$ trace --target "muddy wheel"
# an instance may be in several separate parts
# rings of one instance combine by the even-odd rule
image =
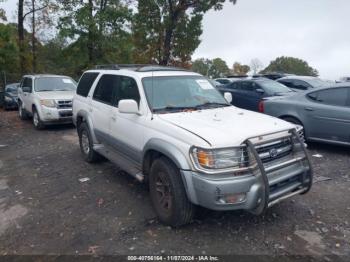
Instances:
[[[194,215],[194,205],[188,200],[181,176],[178,169],[171,161],[164,157],[161,157],[153,162],[150,173],[149,183],[151,199],[155,210],[160,220],[165,224],[175,227],[190,223]]]
[[[93,150],[93,141],[91,136],[90,131],[86,123],[81,123],[78,128],[79,141],[81,152],[85,161],[91,163],[99,161],[103,157]]]
[[[43,129],[45,127],[43,123],[40,118],[40,117],[36,109],[34,107],[33,109],[33,116],[32,121],[35,128],[39,130]]]

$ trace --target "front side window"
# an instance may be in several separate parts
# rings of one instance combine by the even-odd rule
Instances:
[[[120,82],[118,86],[117,91],[116,105],[118,105],[119,101],[125,99],[130,99],[134,100],[139,104],[140,99],[140,95],[138,89],[138,87],[136,82],[133,78],[124,76],[120,76]]]
[[[22,85],[22,87],[27,87],[32,88],[32,79],[27,77],[25,78],[24,79]]]
[[[155,112],[160,111],[174,111],[190,109],[192,110],[209,108],[227,106],[229,105],[221,94],[206,78],[199,76],[167,76],[163,77],[149,77],[143,78],[143,85],[150,108]]]
[[[349,100],[350,88],[336,88],[332,89],[329,89],[315,92],[308,94],[309,98],[318,102],[329,105],[342,106],[350,106],[349,104]]]
[[[76,90],[76,84],[74,80],[68,77],[42,77],[35,79],[35,92],[54,91],[72,91]]]
[[[312,86],[311,86],[305,82],[300,80],[292,80],[293,82],[293,86],[295,89],[304,90],[309,90],[307,89],[312,88]]]
[[[112,105],[113,97],[115,91],[117,86],[118,86],[119,77],[115,75],[103,75],[100,79],[94,91],[93,98],[93,99],[98,101],[104,103]]]

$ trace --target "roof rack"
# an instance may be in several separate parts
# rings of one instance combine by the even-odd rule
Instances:
[[[162,66],[154,64],[107,64],[103,65],[97,65],[96,64],[95,69],[112,70],[114,70],[127,69],[139,72],[143,72],[160,71],[189,71],[183,68],[182,68],[167,66]]]

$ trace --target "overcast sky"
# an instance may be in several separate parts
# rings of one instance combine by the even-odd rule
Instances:
[[[266,67],[271,60],[279,56],[294,56],[305,60],[319,71],[321,77],[334,80],[346,75],[350,75],[350,0],[238,0],[235,6],[227,2],[222,11],[209,11],[204,17],[202,41],[192,58],[212,58],[219,57],[225,60],[230,68],[235,61],[248,64],[254,58],[259,58]],[[8,0],[1,4],[6,10],[8,16],[14,18],[17,0]]]

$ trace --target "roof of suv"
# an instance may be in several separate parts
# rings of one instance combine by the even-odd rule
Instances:
[[[131,65],[100,65],[95,68],[86,72],[97,72],[107,74],[107,73],[118,74],[132,75],[141,77],[164,76],[170,76],[189,75],[193,75],[200,76],[200,74],[181,68],[165,66],[151,65],[129,64]]]
[[[28,75],[24,75],[24,77],[32,77],[36,78],[47,77],[69,77],[67,76],[62,75],[48,74],[26,74]]]

